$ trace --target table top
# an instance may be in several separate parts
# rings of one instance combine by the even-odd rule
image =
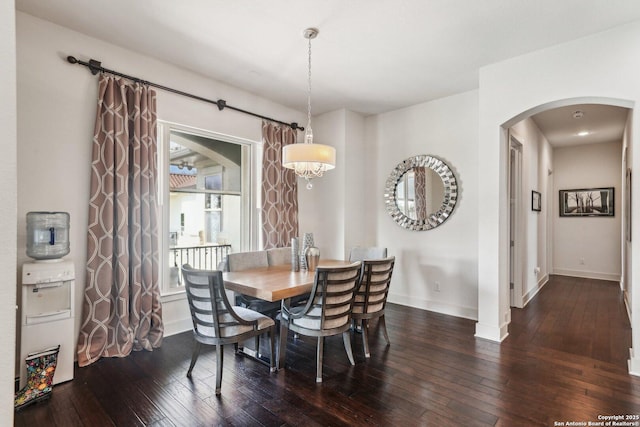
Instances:
[[[291,271],[291,265],[285,264],[233,272],[223,272],[225,288],[239,293],[269,301],[276,301],[304,294],[310,292],[314,284],[315,271],[301,270],[297,272]],[[318,267],[337,267],[351,265],[350,261],[334,260],[321,260]]]

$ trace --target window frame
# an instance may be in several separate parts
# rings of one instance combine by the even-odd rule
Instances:
[[[170,238],[169,231],[170,227],[169,184],[169,160],[170,136],[172,131],[190,134],[229,143],[241,145],[241,206],[240,248],[232,248],[233,252],[250,250],[258,244],[259,215],[257,191],[259,176],[257,161],[260,151],[260,143],[256,141],[166,121],[158,120],[158,186],[157,190],[161,229],[159,235],[161,253],[160,258],[159,273],[161,296],[170,300],[172,295],[181,296],[185,293],[184,289],[170,288],[170,265],[169,258]],[[217,190],[210,193],[222,193]]]

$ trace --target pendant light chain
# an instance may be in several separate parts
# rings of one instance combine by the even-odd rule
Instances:
[[[312,36],[308,36],[308,88],[307,117],[308,121],[307,123],[307,127],[305,131],[305,143],[313,143],[313,132],[311,126],[311,42]]]

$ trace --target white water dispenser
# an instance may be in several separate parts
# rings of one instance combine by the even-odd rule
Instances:
[[[73,379],[73,369],[75,351],[74,318],[74,266],[71,261],[60,259],[27,262],[22,265],[22,315],[20,352],[22,362],[26,358],[27,354],[60,345],[60,349],[53,384],[57,384]],[[20,367],[20,386],[24,387],[26,372],[25,366]]]
[[[73,262],[61,258],[69,253],[69,214],[65,212],[27,212],[27,255],[37,261],[23,263],[22,270],[21,326],[20,354],[22,362],[20,368],[20,387],[25,386],[26,370],[22,363],[29,353],[37,352],[50,347],[60,346],[53,384],[59,383],[73,379],[73,366],[75,351],[74,291],[75,275]]]

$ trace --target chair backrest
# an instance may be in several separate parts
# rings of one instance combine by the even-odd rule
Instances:
[[[314,284],[305,311],[304,318],[293,322],[301,326],[325,331],[348,326],[351,321],[351,314],[355,292],[361,277],[362,262],[357,261],[347,266],[339,267],[317,267],[315,275]]]
[[[281,248],[277,248],[267,249],[268,266],[274,265],[278,265],[291,264],[291,247],[285,247]]]
[[[229,271],[228,264],[228,257],[224,257],[223,260],[218,263],[217,268],[219,270],[224,272],[228,272]]]
[[[194,269],[186,263],[182,268],[182,272],[188,301],[192,319],[194,333],[200,337],[221,339],[253,330],[252,323],[244,321],[234,312],[225,293],[222,272],[218,270],[200,270]]]
[[[384,311],[385,307],[391,279],[395,261],[395,256],[377,260],[367,260],[363,261],[363,271],[361,281],[355,296],[353,312],[360,314],[370,314]]]
[[[361,247],[357,246],[351,249],[350,254],[349,260],[353,262],[354,261],[362,261],[370,259],[382,259],[387,257],[387,247]]]
[[[265,267],[269,266],[268,262],[267,251],[260,251],[244,252],[230,253],[227,257],[227,264],[228,270],[232,272],[237,271],[241,271],[254,268]]]

